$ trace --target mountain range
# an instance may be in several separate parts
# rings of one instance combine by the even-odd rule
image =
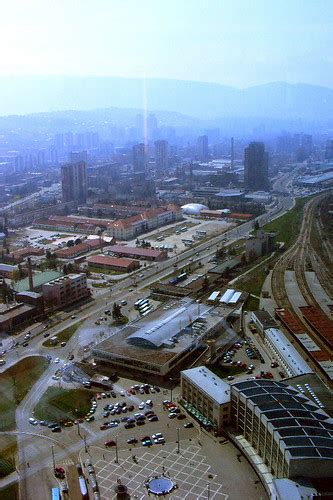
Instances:
[[[312,85],[277,82],[242,89],[238,89],[219,84],[191,81],[159,79],[148,79],[144,82],[136,78],[60,76],[17,76],[7,77],[1,76],[0,81],[0,115],[21,114],[67,110],[83,110],[114,107],[142,109],[145,101],[149,110],[163,110],[174,111],[205,120],[217,118],[249,118],[258,117],[276,120],[293,120],[322,121],[331,120],[333,115],[333,89]]]

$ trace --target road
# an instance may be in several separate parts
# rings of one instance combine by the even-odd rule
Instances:
[[[252,220],[185,251],[181,254],[170,258],[163,262],[156,263],[137,274],[135,278],[129,277],[114,285],[111,293],[107,290],[96,298],[94,302],[82,305],[75,314],[77,318],[71,319],[72,313],[61,313],[59,324],[49,327],[47,331],[52,337],[64,329],[103,311],[107,305],[110,309],[110,301],[118,301],[125,299],[132,303],[137,297],[138,292],[148,287],[153,283],[167,276],[174,271],[175,267],[180,268],[189,262],[191,258],[193,262],[203,261],[216,252],[217,248],[229,245],[234,242],[245,237],[252,230],[254,221]],[[23,433],[18,439],[18,449],[21,492],[21,498],[27,499],[34,498],[34,483],[29,484],[30,473],[27,467],[27,456],[39,456],[39,468],[45,467],[49,453],[42,452],[43,447],[32,440],[27,443]],[[22,433],[32,429],[28,421],[36,404],[52,381],[52,377],[59,366],[51,363],[42,376],[16,410],[17,429]],[[264,224],[278,217],[292,208],[294,203],[293,198],[286,196],[280,196],[275,207],[271,207],[268,213],[257,217],[259,223]],[[24,356],[41,354],[45,356],[48,351],[42,346],[44,338],[39,335],[45,330],[42,324],[32,330],[32,337],[24,351]],[[74,334],[65,347],[56,350],[56,355],[65,360],[71,352],[77,348],[77,341]],[[8,352],[6,365],[0,369],[2,371],[22,358],[21,352],[23,348],[19,347]],[[69,450],[61,454],[75,452],[76,446],[72,446]],[[9,348],[12,340],[3,341],[4,346]],[[22,343],[24,333],[14,338]],[[284,177],[284,182],[289,182],[291,175]],[[142,279],[137,275],[144,273]],[[71,455],[73,462],[76,455]],[[92,442],[96,436],[91,436]]]

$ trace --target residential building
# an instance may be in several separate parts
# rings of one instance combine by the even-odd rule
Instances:
[[[87,199],[87,168],[86,163],[82,161],[76,162],[61,166],[62,192],[63,202],[71,202],[73,201],[80,204],[85,204]]]
[[[69,305],[70,304],[89,297],[90,295],[90,290],[87,285],[87,279],[84,273],[78,274],[71,274],[63,276],[43,284],[42,289],[44,298],[45,308],[49,307],[53,309],[58,309]]]
[[[146,170],[146,147],[144,143],[139,143],[141,144],[134,145],[132,149],[132,153],[133,169],[135,174],[145,174]]]
[[[244,152],[244,186],[247,191],[267,191],[269,187],[268,172],[268,154],[265,150],[264,144],[260,142],[251,142]]]
[[[36,308],[32,305],[21,303],[16,303],[8,306],[4,304],[0,304],[0,332],[12,333],[14,331],[19,327],[22,327],[30,322],[38,316],[36,313]]]
[[[214,429],[219,434],[230,422],[231,408],[230,385],[222,380],[206,367],[202,366],[181,371],[181,397],[184,401],[184,405],[187,411],[206,427]]]
[[[111,224],[107,230],[108,236],[116,238],[118,240],[129,240],[135,238],[139,235],[167,224],[182,220],[182,211],[177,205],[170,205],[165,208],[160,208],[148,209],[143,213],[122,219],[120,219]]]
[[[197,140],[197,152],[199,160],[204,162],[208,160],[209,159],[208,140],[208,136],[206,135],[202,135],[204,136],[199,136]]]
[[[161,175],[166,175],[168,168],[168,142],[164,140],[159,140],[155,142],[155,157],[156,171]]]

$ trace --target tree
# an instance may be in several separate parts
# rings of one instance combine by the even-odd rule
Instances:
[[[69,240],[68,239],[67,244],[68,249],[69,247],[73,247],[74,245],[74,241],[73,240]]]
[[[136,246],[140,246],[140,241],[138,237],[136,240]]]
[[[17,270],[14,270],[13,273],[12,278],[14,282],[16,282],[20,280],[20,272],[17,268]]]
[[[114,320],[117,320],[121,318],[122,316],[121,310],[121,306],[115,302],[113,305],[112,312],[112,316]]]
[[[247,261],[245,253],[243,253],[241,257],[241,265],[244,266],[247,264]]]
[[[259,220],[255,220],[253,224],[253,229],[256,231],[260,229],[260,225],[258,221]]]
[[[63,272],[65,275],[68,274],[68,269],[66,264],[64,264],[63,268]]]
[[[203,280],[202,287],[203,290],[207,290],[209,286],[209,281],[207,275],[205,275]]]
[[[79,238],[75,239],[75,243],[74,241],[75,245],[77,245],[82,243],[82,240]]]

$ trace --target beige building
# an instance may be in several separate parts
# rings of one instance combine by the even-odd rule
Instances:
[[[69,305],[70,304],[86,298],[90,296],[90,290],[87,286],[87,279],[85,274],[81,273],[82,274],[71,274],[60,277],[49,282],[43,285],[42,290],[44,298],[45,307],[51,307],[54,309],[58,309]]]
[[[181,371],[181,396],[184,401],[184,405],[187,411],[205,427],[214,429],[218,434],[230,421],[231,408],[230,397],[230,385],[222,380],[207,368],[203,366]]]

